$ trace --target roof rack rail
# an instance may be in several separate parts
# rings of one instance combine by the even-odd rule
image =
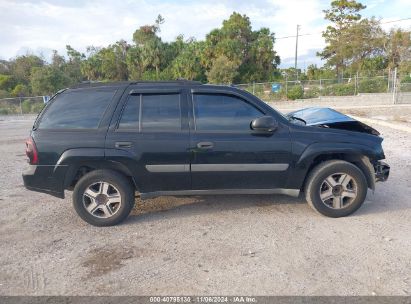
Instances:
[[[91,80],[83,81],[77,84],[70,87],[70,89],[84,88],[93,87],[107,86],[124,85],[131,85],[129,84],[138,85],[154,85],[158,84],[171,85],[199,85],[203,84],[199,81],[195,81],[183,79],[179,78],[181,79],[174,80],[162,81],[122,81],[115,82],[95,81]]]
[[[203,84],[199,81],[187,80],[185,79],[179,78],[176,80],[165,80],[155,81],[157,80],[150,81],[152,80],[146,81],[135,81],[130,83],[133,84]]]

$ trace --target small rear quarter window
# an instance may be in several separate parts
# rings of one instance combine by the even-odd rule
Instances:
[[[100,122],[117,89],[115,88],[93,88],[89,89],[80,89],[68,90],[58,95],[52,100],[50,105],[46,108],[39,124],[39,129],[94,129],[98,128]]]

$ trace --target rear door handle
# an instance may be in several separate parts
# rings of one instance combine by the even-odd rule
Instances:
[[[115,142],[115,147],[118,148],[131,148],[132,146],[132,142],[120,141],[122,142]]]
[[[201,142],[197,143],[197,148],[202,149],[212,149],[214,146],[215,145],[211,142]]]

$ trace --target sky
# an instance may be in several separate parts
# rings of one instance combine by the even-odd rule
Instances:
[[[160,35],[164,41],[172,41],[181,33],[185,38],[194,37],[201,41],[209,31],[221,26],[223,20],[228,18],[233,11],[248,15],[254,30],[267,26],[277,38],[274,48],[281,57],[281,67],[294,66],[295,37],[283,38],[289,36],[295,36],[297,24],[301,25],[298,52],[298,67],[304,69],[311,64],[323,65],[316,53],[325,46],[321,33],[327,25],[322,11],[330,6],[330,1],[316,0],[205,0],[201,1],[189,0],[83,0],[18,0],[12,1],[0,0],[0,59],[8,59],[29,53],[43,55],[48,61],[53,49],[65,55],[65,48],[67,44],[80,51],[85,52],[87,46],[106,46],[121,39],[131,42],[133,33],[139,26],[153,23],[159,13],[165,20]],[[361,14],[365,17],[375,16],[385,22],[411,17],[411,0],[362,0],[367,7]],[[411,20],[383,24],[383,28],[400,27],[411,30]]]

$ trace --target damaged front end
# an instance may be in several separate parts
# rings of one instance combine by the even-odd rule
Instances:
[[[286,116],[290,121],[298,125],[319,127],[331,129],[336,129],[369,134],[379,137],[380,133],[372,127],[337,111],[329,108],[306,108],[288,113]],[[376,137],[376,143],[374,147],[374,153],[373,157],[369,157],[363,156],[358,164],[362,171],[367,173],[366,176],[369,187],[374,191],[375,182],[384,182],[389,178],[390,166],[386,163],[382,161],[385,157],[381,144],[382,138],[378,141]]]
[[[378,161],[374,166],[375,174],[375,178],[376,182],[383,182],[387,180],[389,176],[390,168],[390,166],[386,163],[382,161]]]
[[[365,133],[375,135],[377,136],[381,134],[373,128],[363,123],[348,116],[330,108],[320,108],[315,107],[311,108],[307,108],[291,112],[285,115],[291,120],[299,121],[308,126],[316,126],[326,128],[340,129],[350,131]]]

